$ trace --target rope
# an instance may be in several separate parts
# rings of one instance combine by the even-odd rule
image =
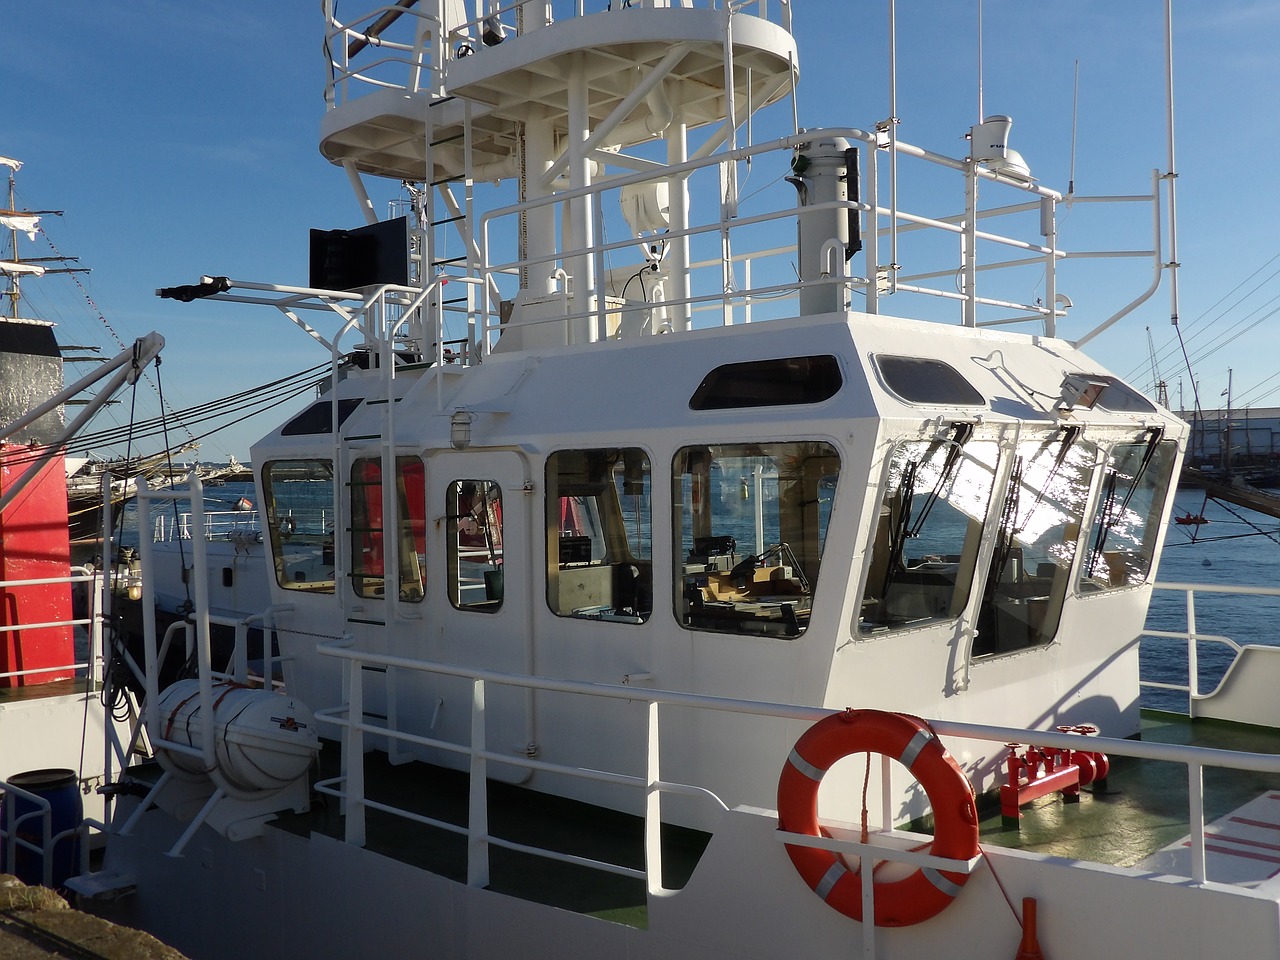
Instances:
[[[1021,917],[1017,911],[1003,883],[1000,879],[994,867],[994,863],[980,843],[978,849],[991,872],[993,877],[1005,900],[1016,922],[1021,929],[1023,922]]]

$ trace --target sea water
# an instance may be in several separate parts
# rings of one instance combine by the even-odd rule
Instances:
[[[1175,515],[1202,515],[1210,522],[1197,526],[1179,525],[1171,519],[1156,579],[1159,583],[1181,583],[1211,586],[1280,587],[1280,521],[1240,507],[1207,501],[1201,491],[1189,490],[1177,493]],[[1205,636],[1228,637],[1237,644],[1280,645],[1280,596],[1247,596],[1200,591],[1193,595],[1199,671],[1199,692],[1208,693],[1217,686],[1235,654],[1233,646]],[[1183,639],[1143,637],[1140,650],[1143,679],[1188,685],[1187,644]],[[1155,590],[1146,623],[1147,630],[1187,632],[1187,592]],[[1186,693],[1145,688],[1143,706],[1186,712],[1189,697]]]
[[[1242,508],[1206,501],[1202,492],[1187,489],[1176,494],[1174,515],[1203,514],[1210,522],[1200,526],[1183,526],[1170,521],[1156,582],[1161,583],[1280,587],[1280,521]],[[1194,594],[1200,693],[1213,691],[1236,653],[1231,645],[1207,637],[1227,637],[1236,644],[1280,644],[1280,596],[1244,596],[1200,591]],[[1143,679],[1187,686],[1187,640],[1144,636],[1139,643]],[[1148,630],[1187,632],[1186,592],[1155,589],[1146,624]],[[206,488],[205,511],[232,511],[243,497],[257,507],[257,495],[253,483],[233,482]],[[1144,687],[1142,706],[1186,712],[1188,693]],[[130,504],[125,513],[124,544],[137,544],[136,505]],[[743,512],[740,550],[749,550],[755,541],[754,525]],[[830,491],[823,490],[821,512],[824,525],[828,517]],[[163,507],[172,516],[173,507]]]

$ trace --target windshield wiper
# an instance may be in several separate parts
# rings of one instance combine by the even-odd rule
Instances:
[[[1151,463],[1155,452],[1164,435],[1163,425],[1146,429],[1148,438],[1143,456],[1122,502],[1114,509],[1119,473],[1110,469],[1105,482],[1107,489],[1099,514],[1100,520],[1094,544],[1088,561],[1087,576],[1093,576],[1098,559],[1102,557],[1110,531],[1128,511],[1129,505]]]

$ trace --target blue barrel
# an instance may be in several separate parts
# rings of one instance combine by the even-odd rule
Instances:
[[[8,784],[45,800],[50,805],[51,837],[79,827],[84,817],[78,778],[74,770],[66,769],[44,769],[17,774],[8,778]],[[67,879],[79,873],[79,837],[76,833],[55,842],[50,853],[52,864],[52,887],[57,888],[64,886]],[[39,885],[44,883],[44,855],[23,847],[18,847],[15,854],[15,875],[27,885]],[[19,824],[16,830],[17,837],[39,847],[43,843],[42,817],[37,815]],[[14,820],[41,809],[39,803],[11,791],[5,800],[12,803]]]

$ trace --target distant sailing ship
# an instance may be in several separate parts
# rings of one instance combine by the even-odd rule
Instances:
[[[19,209],[15,178],[23,162],[0,156],[0,166],[8,169],[7,207],[0,209],[0,228],[8,233],[7,243],[0,253],[0,275],[6,286],[0,293],[9,303],[0,324],[0,380],[4,384],[0,399],[0,427],[4,427],[57,393],[63,385],[65,363],[90,361],[101,364],[97,346],[76,346],[57,342],[51,321],[24,317],[22,286],[25,280],[88,271],[72,256],[24,257],[20,247],[21,236],[34,243],[43,217],[62,215],[59,210]],[[70,536],[73,541],[98,539],[104,495],[104,475],[111,474],[110,488],[113,505],[118,506],[134,497],[137,476],[157,477],[170,471],[174,454],[195,451],[199,444],[187,443],[176,449],[165,449],[149,454],[106,459],[92,456],[65,456]],[[46,444],[60,432],[66,418],[61,402],[46,412],[21,440]],[[110,391],[100,390],[93,398],[64,401],[83,407],[73,421],[78,432],[105,404]],[[96,374],[77,382],[88,388]]]

